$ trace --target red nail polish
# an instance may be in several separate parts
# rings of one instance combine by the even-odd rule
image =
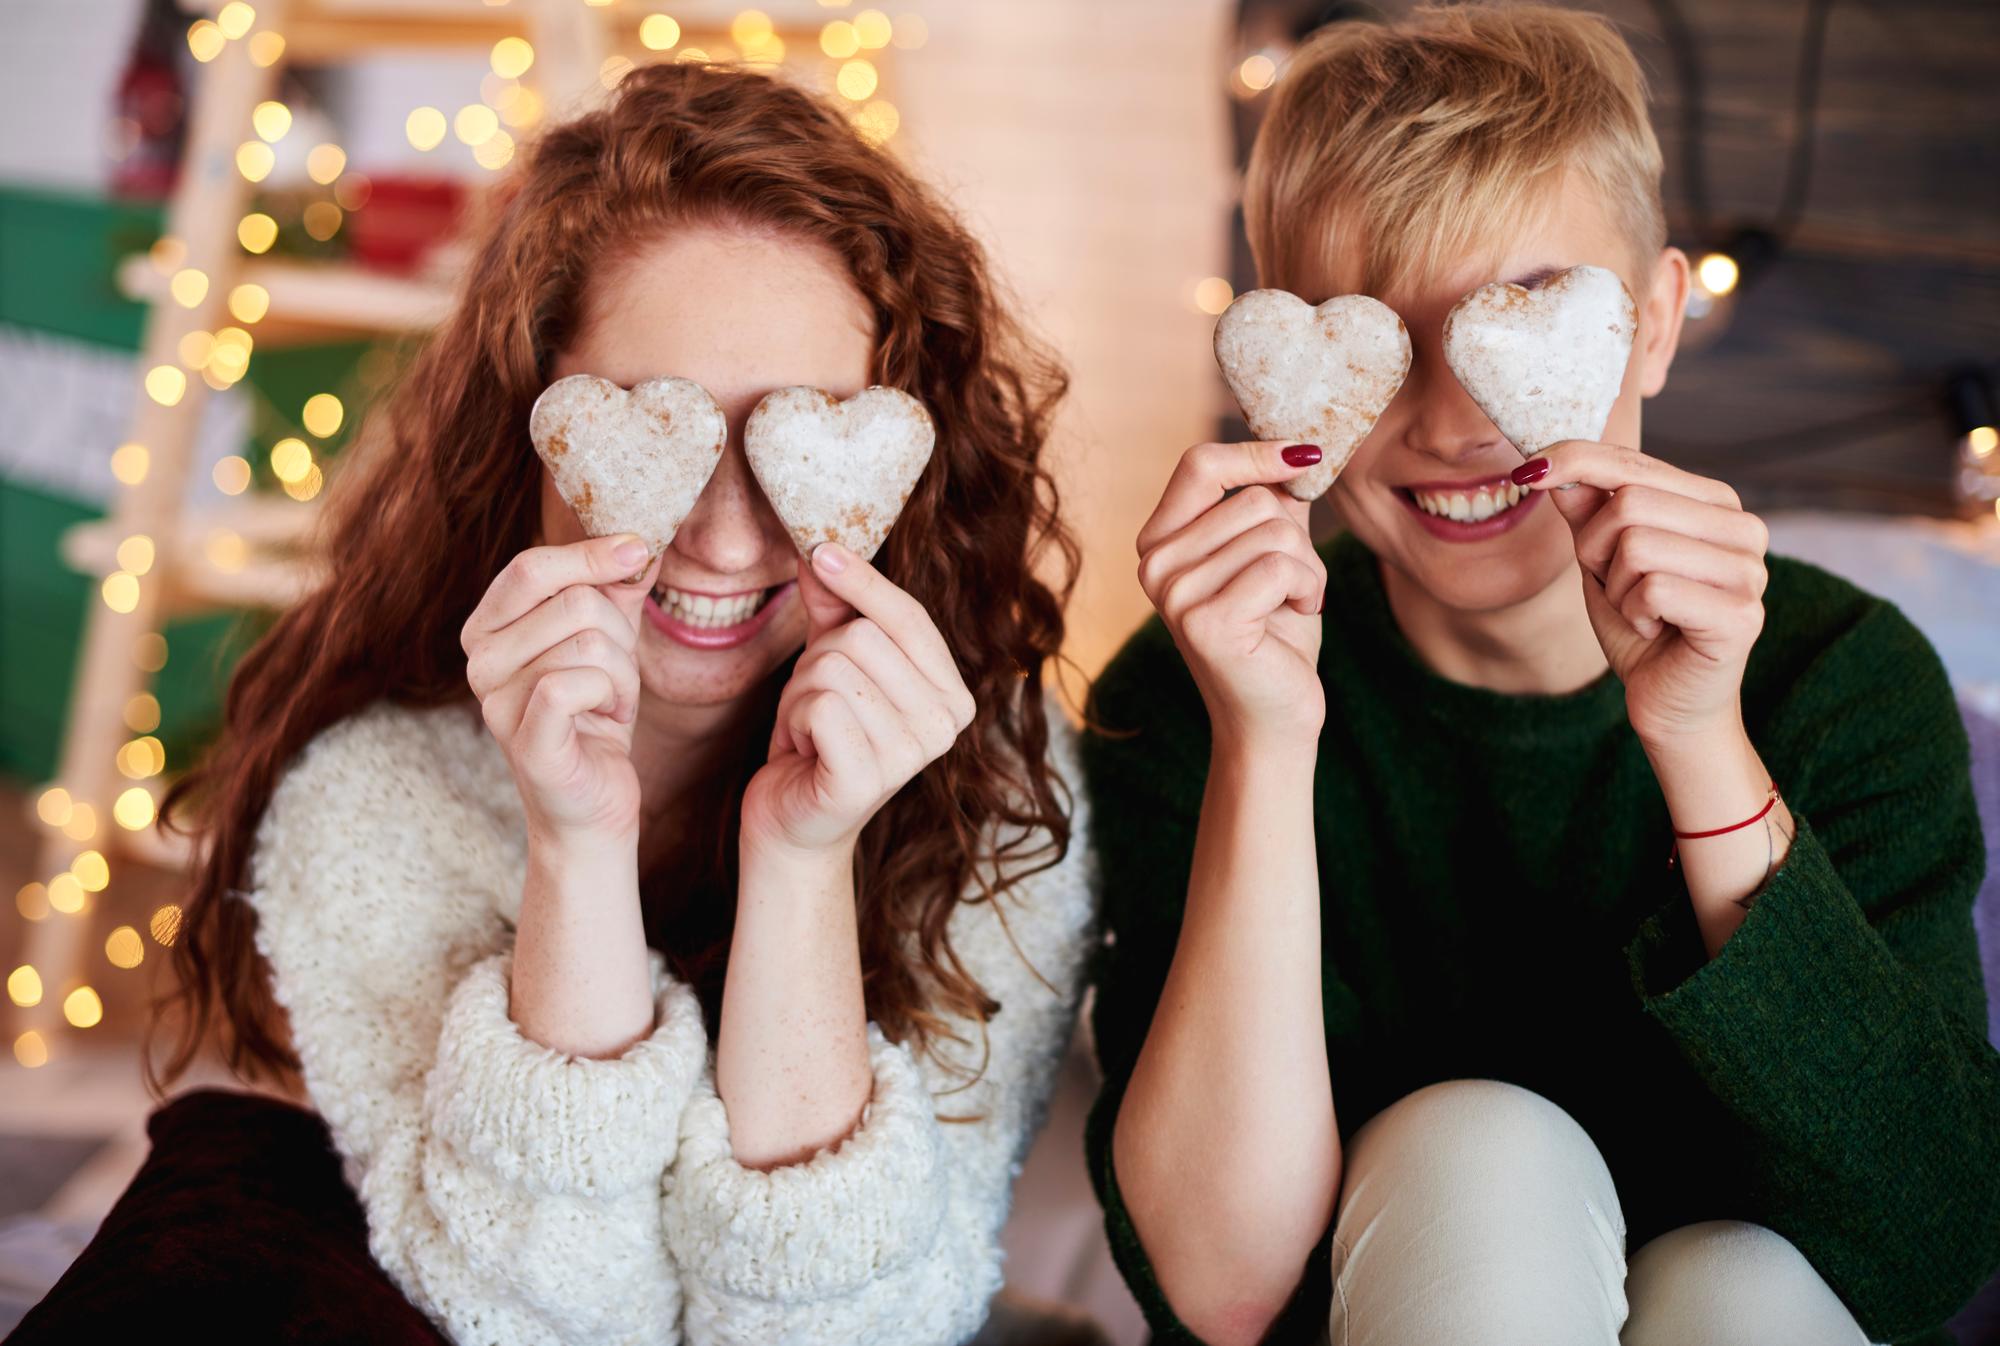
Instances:
[[[1510,478],[1514,484],[1524,486],[1539,480],[1549,472],[1551,464],[1546,457],[1539,457],[1523,464],[1510,472]]]
[[[1318,463],[1322,457],[1322,451],[1318,446],[1309,444],[1299,444],[1285,447],[1281,456],[1288,465],[1298,467],[1308,466]]]

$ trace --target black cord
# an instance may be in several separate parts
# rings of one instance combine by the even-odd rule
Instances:
[[[1817,117],[1826,32],[1833,0],[1807,0],[1794,87],[1794,115],[1791,145],[1776,214],[1768,230],[1745,230],[1750,234],[1764,233],[1770,251],[1788,244],[1802,217],[1813,170],[1817,137]],[[1697,44],[1677,0],[1648,0],[1674,62],[1681,97],[1682,173],[1695,230],[1703,247],[1718,243],[1705,175],[1705,101],[1704,78]],[[1753,266],[1745,266],[1743,279],[1747,281]],[[1763,256],[1746,259],[1762,263]]]

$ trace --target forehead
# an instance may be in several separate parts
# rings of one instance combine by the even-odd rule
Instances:
[[[651,376],[674,375],[700,383],[726,411],[776,388],[796,384],[820,387],[845,398],[867,385],[873,354],[872,314],[840,258],[821,243],[777,232],[719,224],[693,223],[676,226],[592,276],[579,337],[556,361],[553,377],[586,371],[628,387]]]
[[[1567,267],[1587,263],[1614,269],[1630,283],[1630,249],[1598,193],[1581,174],[1568,174],[1558,186],[1537,196],[1522,220],[1496,221],[1483,231],[1476,231],[1473,244],[1411,267],[1412,278],[1399,283],[1371,273],[1363,228],[1335,229],[1323,294],[1308,296],[1316,300],[1344,293],[1367,293],[1382,301],[1409,322],[1442,317],[1465,293],[1496,280],[1532,285]],[[1391,270],[1387,259],[1376,259],[1375,272]]]

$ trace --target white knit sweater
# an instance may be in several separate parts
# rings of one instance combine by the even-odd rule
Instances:
[[[509,1016],[510,967],[527,854],[520,798],[502,753],[469,703],[419,711],[378,703],[319,733],[283,774],[257,834],[247,892],[313,1103],[324,1117],[367,1216],[371,1252],[408,1298],[462,1346],[511,1343],[960,1343],[975,1334],[1002,1279],[998,1237],[1024,1153],[1040,1122],[1075,1016],[1095,927],[1096,877],[1073,729],[1050,698],[1051,765],[1070,788],[1074,829],[1065,859],[1010,889],[1001,924],[991,903],[961,903],[949,921],[952,944],[969,972],[1003,1007],[987,1027],[991,1055],[976,1086],[868,1027],[874,1091],[855,1133],[804,1162],[761,1172],[735,1163],[698,1000],[650,950],[658,1028],[615,1060],[574,1057],[527,1040]],[[976,1069],[982,1056],[978,1027],[954,1023],[968,1041],[952,1058]],[[938,1115],[984,1114],[980,1122],[940,1122]]]

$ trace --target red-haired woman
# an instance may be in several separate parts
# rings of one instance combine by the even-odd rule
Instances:
[[[285,615],[236,670],[222,740],[168,803],[194,805],[207,845],[177,951],[192,1002],[171,1079],[218,1004],[238,1072],[300,1071],[366,1211],[371,1253],[411,1301],[458,1341],[957,1342],[975,1333],[1001,1280],[997,1232],[1072,1026],[1095,914],[1071,727],[1041,689],[1077,563],[1040,456],[1063,375],[1001,312],[978,247],[925,189],[812,96],[754,73],[669,63],[630,74],[607,107],[551,129],[531,150],[477,247],[461,300],[364,439],[363,460],[334,490],[325,586]],[[579,371],[627,385],[666,373],[699,382],[732,426],[726,454],[667,550],[635,576],[630,537],[586,538],[528,444],[528,410],[545,385]],[[874,382],[909,390],[935,417],[938,447],[874,564],[829,543],[803,559],[749,471],[737,434],[763,393],[797,383],[847,396]],[[1063,564],[1054,590],[1032,568],[1050,546]]]

